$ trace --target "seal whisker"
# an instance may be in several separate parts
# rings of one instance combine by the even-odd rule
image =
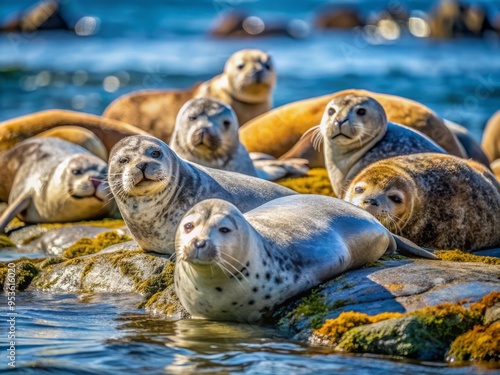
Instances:
[[[244,290],[246,290],[242,283],[241,282],[235,274],[234,274],[226,267],[219,261],[216,262],[216,263],[223,271],[224,273],[224,270],[228,272],[235,281],[238,282],[239,286]],[[228,262],[226,261],[221,258],[221,261]]]
[[[236,267],[230,263],[230,262],[225,259],[221,257],[220,260],[226,264],[230,266],[234,269],[237,274],[241,275],[242,278],[249,283],[251,283],[250,282],[246,276]]]
[[[241,266],[246,268],[245,264],[244,263],[240,261],[236,258],[225,252],[224,252],[219,248],[223,248],[228,246],[220,245],[218,247],[220,251],[221,255],[224,255],[230,258],[241,265]]]

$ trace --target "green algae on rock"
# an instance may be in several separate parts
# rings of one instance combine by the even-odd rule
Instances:
[[[127,236],[118,234],[118,233],[113,231],[111,232],[106,232],[99,234],[93,239],[87,238],[82,238],[63,252],[63,257],[70,259],[85,255],[94,254],[112,245],[121,243],[126,242],[131,240],[131,238]]]
[[[294,177],[286,178],[276,181],[279,184],[302,194],[314,194],[331,196],[335,197],[327,172],[325,168],[314,168],[316,169],[311,169],[307,175],[302,177]]]
[[[4,235],[0,235],[0,249],[3,248],[9,247],[13,247],[17,246],[10,240],[10,238]]]
[[[9,262],[15,265],[14,269],[15,271],[15,289],[19,291],[25,290],[30,284],[34,278],[38,275],[40,271],[40,267],[36,264],[36,261],[40,261],[43,259],[37,260],[31,260],[24,258]],[[9,269],[7,263],[2,263],[0,266],[0,284],[2,289],[4,290],[6,286],[5,282],[7,274]]]
[[[485,256],[475,255],[471,253],[465,252],[458,249],[453,250],[444,250],[436,251],[435,253],[441,260],[459,262],[475,262],[488,264],[495,265],[500,265],[500,258]]]

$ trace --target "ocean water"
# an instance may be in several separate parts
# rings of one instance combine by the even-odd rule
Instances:
[[[416,38],[404,32],[396,41],[374,41],[358,30],[338,32],[318,32],[311,27],[315,14],[327,4],[346,3],[338,1],[234,0],[156,1],[62,0],[65,17],[75,22],[84,15],[96,20],[97,34],[85,37],[63,32],[45,32],[0,34],[0,121],[50,108],[62,108],[100,114],[111,101],[121,95],[139,89],[184,88],[220,73],[228,56],[241,48],[259,48],[272,53],[279,78],[274,97],[275,105],[350,88],[361,88],[403,96],[422,102],[444,117],[468,127],[478,141],[488,117],[500,108],[500,40],[495,34],[483,39],[462,39],[443,41]],[[347,355],[293,341],[284,333],[273,328],[190,320],[169,322],[152,317],[137,309],[137,298],[129,295],[55,295],[27,292],[17,295],[17,371],[29,374],[122,374],[126,372],[145,374],[170,373],[320,374],[335,373],[371,374],[486,374],[500,372],[485,365],[469,364],[450,365],[440,362],[418,362],[395,358]],[[300,39],[282,37],[236,40],[213,39],[206,32],[230,9],[243,9],[266,20],[294,20],[307,35]],[[27,0],[0,0],[0,20],[34,3]],[[390,1],[391,7],[405,6],[411,10],[428,10],[433,3],[427,0]],[[383,8],[385,1],[352,0],[365,16]],[[482,1],[492,16],[499,14],[500,1]],[[6,296],[0,297],[0,312],[6,312]],[[8,369],[3,353],[0,368]],[[5,333],[6,321],[2,320],[0,325]]]

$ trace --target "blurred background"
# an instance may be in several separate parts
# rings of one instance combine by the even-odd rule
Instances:
[[[258,48],[272,53],[278,74],[278,84],[274,95],[275,105],[350,88],[361,88],[408,97],[426,104],[441,116],[467,126],[478,141],[487,118],[500,107],[500,0],[469,1],[397,0],[380,1],[358,0],[353,1],[223,0],[166,1],[150,0],[67,0],[38,2],[30,0],[0,0],[0,120],[51,108],[63,108],[98,114],[114,99],[123,94],[140,89],[185,88],[219,74],[226,60],[234,51],[244,48]]]

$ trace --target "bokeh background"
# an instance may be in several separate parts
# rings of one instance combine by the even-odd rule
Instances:
[[[62,108],[100,114],[111,101],[120,95],[139,89],[184,88],[220,73],[229,55],[241,48],[260,48],[273,54],[279,78],[274,97],[276,105],[349,88],[361,88],[408,97],[426,104],[440,115],[468,127],[479,141],[486,120],[500,105],[500,34],[492,30],[483,30],[475,36],[458,29],[456,34],[443,38],[425,37],[429,31],[418,20],[429,20],[436,7],[437,1],[427,0],[350,1],[226,0],[161,1],[157,0],[61,0],[59,10],[67,25],[77,31],[13,30],[0,33],[0,120],[51,108]],[[246,25],[250,32],[275,30],[277,34],[266,36],[225,38],[211,35],[212,30],[227,21],[229,12],[238,12],[253,17]],[[342,29],[319,29],[316,24],[319,16],[349,3],[365,26]],[[0,0],[0,23],[6,25],[16,13],[30,8],[38,2],[30,0]],[[488,23],[493,26],[499,21],[500,0],[464,1],[486,13]],[[412,18],[416,31],[407,27]],[[379,23],[388,17],[393,23]]]

